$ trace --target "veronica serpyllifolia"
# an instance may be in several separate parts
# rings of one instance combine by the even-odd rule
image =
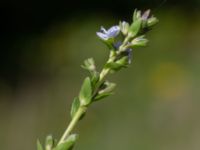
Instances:
[[[111,27],[107,30],[103,27],[96,33],[99,38],[107,45],[110,52],[108,59],[101,71],[98,71],[93,58],[86,59],[81,67],[85,69],[89,72],[89,76],[85,78],[81,87],[78,95],[74,98],[71,109],[71,120],[69,124],[64,133],[58,142],[51,136],[47,136],[45,146],[45,150],[73,150],[72,149],[78,137],[77,134],[72,134],[72,131],[80,119],[84,117],[86,112],[88,108],[91,104],[104,98],[112,94],[116,84],[106,80],[106,76],[111,72],[116,72],[122,69],[127,67],[131,62],[132,52],[134,48],[134,51],[137,47],[146,46],[148,41],[145,37],[145,35],[159,20],[155,17],[150,15],[150,10],[148,10],[143,13],[141,11],[135,10],[133,14],[133,19],[131,23],[124,21],[120,22],[119,25],[115,25]],[[42,146],[38,140],[37,145],[37,150],[44,150],[43,146]],[[118,38],[118,36],[122,36],[122,39]]]

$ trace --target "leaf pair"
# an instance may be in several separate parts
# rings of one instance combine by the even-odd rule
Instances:
[[[86,77],[82,85],[79,95],[79,97],[75,97],[72,104],[71,111],[71,117],[73,118],[76,113],[80,107],[85,106],[91,103],[92,97],[92,89],[91,82],[89,77]]]
[[[105,67],[111,69],[113,71],[117,71],[121,69],[122,68],[127,67],[128,63],[128,56],[123,56],[123,57],[114,62],[110,62],[105,65]]]
[[[52,150],[72,150],[73,147],[78,138],[78,135],[76,134],[73,134],[69,135],[69,136],[64,142],[60,144],[54,149]]]
[[[55,141],[51,135],[48,135],[46,138],[45,146],[45,150],[53,150],[53,149],[55,146]],[[37,142],[37,150],[43,150],[43,148],[39,140]]]
[[[55,147],[54,146],[53,141],[54,141],[52,137],[53,136],[47,136],[45,148],[45,150],[71,150],[73,147],[75,143],[78,138],[78,135],[76,134],[73,134],[69,135],[67,139],[62,143],[58,145]],[[40,142],[39,141],[38,139],[37,144],[37,150],[44,150]]]

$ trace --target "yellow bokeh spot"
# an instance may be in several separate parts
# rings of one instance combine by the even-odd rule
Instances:
[[[182,66],[176,63],[168,62],[164,63],[157,64],[156,67],[152,69],[152,72],[150,76],[150,88],[152,89],[153,95],[158,97],[159,99],[168,100],[181,100],[179,99],[186,97],[189,92],[190,83],[188,77],[188,71]]]

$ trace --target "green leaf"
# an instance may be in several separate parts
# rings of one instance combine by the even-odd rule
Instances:
[[[133,22],[129,29],[130,36],[132,37],[136,36],[139,32],[141,28],[142,22],[142,20],[141,19],[137,19],[137,20]]]
[[[98,101],[111,95],[113,94],[111,93],[101,93],[103,94],[98,94],[94,99],[94,101]]]
[[[80,102],[78,97],[75,97],[72,104],[71,111],[71,117],[73,118],[79,107],[80,106]]]
[[[128,57],[126,56],[124,56],[115,62],[118,64],[120,64],[124,67],[127,67],[128,63]]]
[[[71,150],[73,147],[78,138],[78,135],[76,134],[70,134],[72,135],[68,135],[70,136],[62,143],[57,146],[54,150]]]
[[[52,136],[50,135],[46,137],[45,150],[52,150],[52,149],[54,145],[54,140]]]
[[[107,63],[105,67],[108,68],[109,68],[116,71],[122,68],[122,65],[115,62],[109,62],[111,63]]]
[[[121,58],[115,62],[111,62],[106,64],[105,67],[108,68],[112,69],[113,71],[117,71],[121,69],[122,68],[123,68],[127,67],[128,63],[128,58],[129,57],[125,56]]]
[[[39,140],[37,140],[37,150],[43,150],[43,148]]]
[[[92,96],[92,91],[91,82],[89,77],[86,77],[82,85],[79,95],[80,105],[84,106],[90,104]]]

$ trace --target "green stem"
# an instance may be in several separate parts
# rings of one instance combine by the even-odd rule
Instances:
[[[87,107],[82,106],[80,107],[79,108],[73,118],[65,131],[60,140],[58,143],[58,145],[64,142],[64,141],[71,132],[82,115],[86,112],[87,108]]]
[[[82,115],[86,112],[87,108],[86,106],[80,106],[76,113],[70,122],[67,128],[61,138],[58,143],[58,145],[64,142],[67,137],[68,135],[69,137],[69,135],[77,123]],[[101,84],[101,82],[102,84],[107,74],[109,73],[110,69],[106,68],[103,68],[100,74],[100,78],[97,86],[96,89],[98,89]],[[110,54],[110,56],[107,62],[107,63],[112,62],[115,60],[116,56],[117,55],[113,55],[112,51]]]

